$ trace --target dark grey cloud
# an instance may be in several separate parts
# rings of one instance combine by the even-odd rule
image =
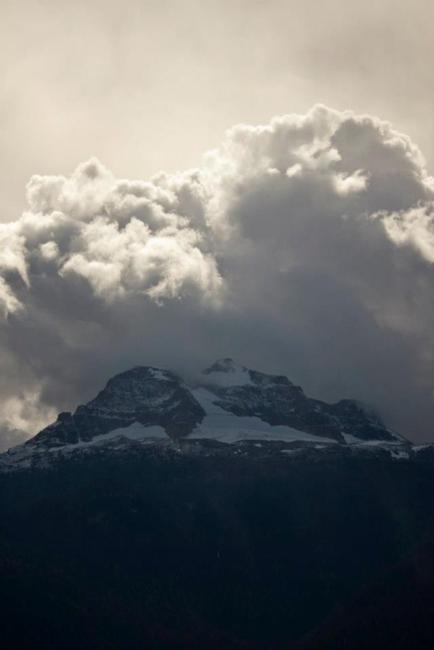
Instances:
[[[285,373],[315,395],[329,399],[353,396],[372,404],[395,428],[415,439],[433,438],[434,394],[433,384],[434,350],[434,183],[425,170],[421,154],[409,139],[377,118],[317,106],[306,114],[280,116],[264,126],[239,125],[228,132],[220,148],[207,154],[201,168],[176,174],[159,174],[149,181],[118,180],[96,159],[80,165],[71,176],[33,176],[27,187],[28,210],[16,222],[0,225],[0,360],[5,371],[0,382],[3,427],[33,432],[58,411],[90,397],[110,375],[131,365],[153,363],[192,373],[219,356],[233,356],[249,366]]]

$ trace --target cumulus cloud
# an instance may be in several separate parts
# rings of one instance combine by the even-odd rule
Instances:
[[[392,425],[415,439],[434,435],[429,427],[434,415],[433,369],[434,365],[434,182],[425,169],[422,154],[407,137],[377,118],[315,106],[308,114],[276,117],[266,126],[239,125],[228,131],[220,147],[206,155],[201,168],[173,175],[161,173],[148,181],[118,180],[96,159],[80,165],[71,176],[33,176],[27,187],[28,210],[13,223],[0,225],[0,358],[9,375],[0,384],[0,397],[4,415],[13,400],[31,401],[32,409],[23,408],[19,428],[33,432],[55,412],[90,397],[109,375],[136,363],[163,364],[191,373],[218,356],[235,356],[248,365],[288,374],[313,394],[329,399],[353,395],[374,405]]]

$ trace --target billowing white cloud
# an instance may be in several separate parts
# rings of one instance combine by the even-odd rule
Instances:
[[[275,118],[266,126],[239,125],[228,131],[220,148],[207,154],[201,168],[173,175],[160,173],[149,181],[118,180],[96,159],[80,165],[70,178],[34,176],[26,187],[29,209],[15,222],[0,226],[0,359],[9,367],[8,381],[0,383],[3,405],[22,392],[38,396],[28,421],[19,425],[32,432],[41,425],[34,409],[46,415],[90,396],[109,374],[135,364],[153,362],[193,371],[216,356],[237,356],[247,364],[287,373],[316,394],[330,399],[352,395],[371,402],[398,428],[414,437],[428,436],[434,410],[433,377],[434,351],[434,182],[425,169],[423,157],[410,140],[379,119],[317,106],[305,115],[291,115]]]
[[[390,238],[399,246],[408,246],[412,247],[424,258],[430,263],[434,265],[434,204],[427,203],[404,212],[390,213],[392,214],[384,213],[379,215]]]

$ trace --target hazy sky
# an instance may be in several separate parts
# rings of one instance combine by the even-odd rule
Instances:
[[[78,163],[95,155],[120,177],[146,177],[161,169],[172,171],[198,165],[203,152],[219,144],[225,130],[237,122],[267,123],[272,115],[305,111],[317,102],[381,116],[409,135],[422,149],[432,170],[434,165],[434,42],[432,36],[434,6],[431,0],[265,0],[67,0],[2,0],[0,7],[0,191],[2,198],[1,221],[14,220],[24,205],[24,186],[33,173],[70,173]]]

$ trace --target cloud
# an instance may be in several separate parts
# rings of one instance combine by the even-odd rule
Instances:
[[[434,415],[433,365],[434,361],[434,182],[425,169],[422,155],[407,137],[377,118],[315,106],[308,114],[276,117],[266,126],[239,125],[229,130],[219,148],[205,155],[202,167],[173,175],[160,173],[148,181],[118,180],[95,158],[79,166],[71,176],[33,176],[27,187],[28,210],[13,223],[0,225],[0,360],[8,370],[8,379],[0,383],[0,398],[3,408],[19,395],[33,395],[32,410],[24,409],[19,426],[32,432],[55,410],[72,407],[79,401],[89,398],[112,373],[138,363],[162,364],[192,373],[217,356],[236,356],[247,365],[286,373],[312,393],[328,400],[351,395],[370,402],[397,428],[415,439],[434,435],[428,426]]]
[[[412,247],[424,258],[430,263],[434,264],[434,204],[426,204],[409,210],[403,213],[383,213],[379,215],[390,238],[399,246],[408,246]]]

